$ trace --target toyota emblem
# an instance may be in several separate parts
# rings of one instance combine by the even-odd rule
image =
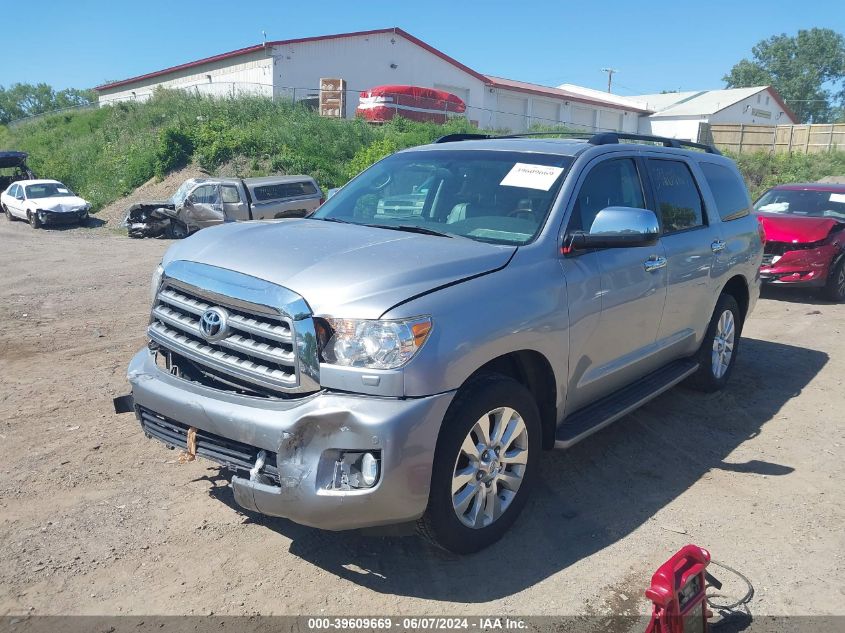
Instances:
[[[213,307],[206,310],[200,318],[199,327],[202,336],[209,342],[219,341],[227,336],[229,331],[228,322],[228,313],[220,307]]]

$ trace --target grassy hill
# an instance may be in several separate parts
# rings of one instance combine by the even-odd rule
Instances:
[[[212,174],[224,166],[244,177],[275,173],[305,173],[314,176],[324,188],[338,186],[376,160],[399,149],[429,142],[445,133],[476,130],[464,119],[456,119],[443,126],[398,119],[378,127],[364,122],[322,118],[300,106],[256,97],[217,99],[163,91],[146,103],[129,102],[94,110],[56,114],[9,129],[0,127],[0,148],[17,149],[30,153],[30,165],[38,175],[63,181],[99,209],[151,179],[195,161]]]
[[[127,194],[150,179],[195,162],[212,174],[223,168],[244,177],[274,173],[305,173],[315,176],[324,188],[339,186],[373,162],[401,148],[422,144],[450,132],[475,131],[465,119],[456,119],[443,126],[398,119],[378,127],[361,121],[327,119],[296,105],[255,97],[216,99],[163,90],[146,103],[123,103],[100,109],[51,115],[10,129],[0,127],[0,148],[29,151],[31,167],[40,175],[63,181],[93,203],[95,211]],[[754,197],[767,187],[780,182],[815,180],[830,175],[845,175],[845,152],[813,155],[742,155],[738,160]]]

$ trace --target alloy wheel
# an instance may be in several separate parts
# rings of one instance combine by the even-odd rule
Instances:
[[[454,511],[461,522],[468,527],[476,529],[489,526],[502,516],[516,496],[525,476],[528,459],[528,431],[522,416],[512,408],[500,407],[490,411],[477,420],[462,444],[455,463],[452,480],[452,502]]]
[[[736,333],[734,316],[732,310],[725,310],[719,318],[714,338],[712,350],[712,369],[714,377],[719,379],[728,371],[733,353]]]

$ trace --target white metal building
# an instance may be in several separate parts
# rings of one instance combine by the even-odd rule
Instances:
[[[299,100],[318,96],[320,77],[344,78],[347,86],[346,117],[353,118],[360,91],[384,84],[414,85],[445,90],[462,98],[467,104],[466,116],[480,127],[522,131],[536,124],[566,124],[588,130],[612,130],[637,132],[639,117],[650,112],[635,101],[607,98],[597,91],[587,94],[481,74],[399,28],[389,28],[369,31],[269,42],[96,87],[100,104],[148,99],[157,87],[193,90],[199,93],[219,96],[246,93]]]
[[[699,139],[701,123],[755,124],[760,125],[782,125],[799,123],[795,115],[786,105],[777,91],[769,85],[745,88],[643,95],[626,98],[637,103],[643,108],[654,112],[648,116],[640,117],[638,132],[694,141]]]

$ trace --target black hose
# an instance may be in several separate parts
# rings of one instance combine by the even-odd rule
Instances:
[[[728,596],[718,593],[710,594],[706,596],[707,604],[712,608],[722,612],[729,612],[734,610],[739,606],[748,604],[754,596],[755,590],[750,580],[740,572],[733,568],[725,564],[712,559],[710,563],[726,570],[734,574],[743,580],[747,586],[747,590],[744,596],[735,602],[728,604],[720,604],[713,602],[712,598],[727,598]]]

